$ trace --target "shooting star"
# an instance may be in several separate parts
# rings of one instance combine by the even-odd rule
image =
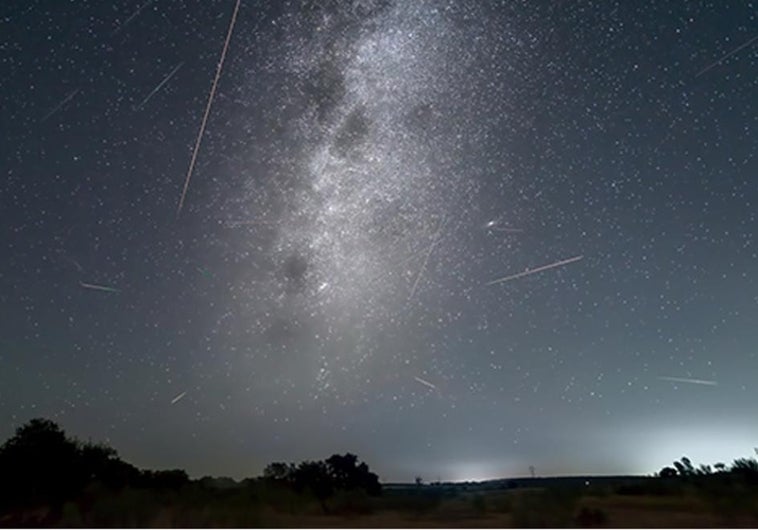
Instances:
[[[493,220],[486,223],[485,228],[492,231],[496,231],[508,233],[519,233],[523,232],[523,229],[507,227],[502,227],[498,226],[498,221]]]
[[[435,237],[431,244],[430,244],[421,267],[418,273],[415,281],[412,287],[408,300],[410,301],[413,297],[421,279],[425,271],[428,261],[432,252],[434,248],[440,240],[443,229],[447,223],[447,219],[448,218],[444,217],[441,222],[439,228]]]
[[[196,270],[208,278],[213,278],[213,274],[211,272],[204,268],[199,266],[196,266]]]
[[[116,293],[120,292],[119,289],[107,286],[101,285],[82,282],[79,282],[79,285],[84,288],[102,291],[107,292]]]
[[[134,110],[139,110],[160,90],[175,74],[181,67],[185,62],[181,62],[170,71],[163,79],[143,100],[143,101],[134,107]]]
[[[666,381],[693,384],[712,386],[716,386],[718,385],[717,381],[711,380],[706,380],[687,378],[677,377],[663,376],[659,376],[658,379]]]
[[[737,53],[743,49],[749,46],[753,43],[758,40],[758,34],[751,39],[729,52],[716,61],[710,64],[703,69],[695,75],[695,79],[696,78],[704,74],[714,68],[720,64],[726,59]]]
[[[547,270],[563,266],[583,259],[582,255],[577,256],[559,261],[532,269],[528,269],[522,272],[491,281],[485,284],[487,286],[498,284],[534,274]]]
[[[437,387],[433,384],[419,377],[415,376],[414,375],[414,379],[418,382],[432,389],[437,390]]]
[[[186,394],[188,392],[184,391],[186,392],[183,392],[178,395],[171,400],[171,405],[175,404],[176,403],[182,399]]]
[[[83,272],[84,270],[80,263],[74,259],[72,258],[68,258],[70,262],[74,265],[79,272]]]
[[[209,115],[222,69],[233,31],[240,5],[241,0],[237,0],[233,12],[225,41],[210,92],[202,121],[198,133],[184,185],[178,206],[176,216],[179,217],[185,200],[188,188],[195,164],[197,156]]]
[[[40,123],[43,123],[52,116],[58,111],[67,103],[73,99],[81,90],[79,87],[71,92],[60,102],[42,118],[41,117]]]
[[[130,23],[134,19],[147,7],[152,4],[154,0],[149,0],[141,6],[111,33],[111,37],[116,35],[118,33]]]
[[[78,261],[66,254],[65,250],[60,250],[58,251],[62,256],[64,260],[72,264],[76,269],[79,272],[84,272],[84,269]]]

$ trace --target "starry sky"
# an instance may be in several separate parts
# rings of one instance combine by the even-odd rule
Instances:
[[[235,0],[7,0],[0,13],[0,439],[31,417],[51,417],[75,437],[106,441],[137,467],[184,468],[192,475],[256,476],[268,462],[324,458],[336,452],[354,452],[386,481],[468,480],[536,474],[652,473],[685,454],[699,464],[750,456],[758,441],[755,376],[758,372],[758,246],[758,5],[749,2],[385,0],[241,1],[234,20]],[[206,107],[210,109],[182,209],[177,210]],[[232,20],[234,25],[210,108],[209,95]]]

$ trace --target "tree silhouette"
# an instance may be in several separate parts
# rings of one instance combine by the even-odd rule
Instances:
[[[76,443],[67,438],[64,431],[55,423],[49,420],[37,418],[18,428],[13,436],[0,447],[0,501],[15,506],[31,505],[45,502],[57,505],[61,503],[73,493],[81,489],[86,481],[79,465],[79,449]]]
[[[144,487],[169,490],[177,490],[191,481],[184,470],[176,469],[172,470],[144,471],[141,474],[141,485]]]
[[[302,462],[294,472],[294,479],[293,484],[297,492],[310,491],[317,498],[324,512],[328,512],[326,501],[334,492],[334,485],[326,464],[320,461],[314,462]]]
[[[79,444],[79,470],[85,483],[95,480],[99,481],[111,489],[119,489],[131,484],[136,484],[140,478],[140,472],[136,467],[121,460],[116,450],[104,444],[89,443]]]
[[[280,462],[275,462],[266,466],[263,473],[263,479],[272,483],[283,485],[294,488],[298,492],[310,492],[318,499],[324,511],[329,511],[325,501],[337,491],[347,491],[362,490],[369,495],[377,495],[381,493],[381,485],[377,475],[371,472],[367,464],[359,463],[356,455],[348,453],[342,455],[334,454],[325,461],[311,461],[303,462],[297,466]]]
[[[735,460],[730,469],[732,473],[740,477],[749,484],[754,485],[758,485],[758,461],[751,458],[742,458]]]
[[[713,472],[712,467],[709,465],[704,464],[700,464],[697,469],[696,472],[697,475],[704,476],[711,475]]]
[[[126,486],[139,484],[142,475],[137,468],[119,459],[117,452],[105,444],[82,443],[66,436],[65,432],[54,422],[46,419],[36,418],[17,428],[14,435],[0,447],[0,506],[21,508],[39,505],[50,505],[54,511],[59,510],[64,502],[79,495],[87,484],[96,481],[111,489],[118,489]],[[171,475],[176,482],[177,476]],[[184,473],[184,480],[188,480]]]
[[[381,488],[377,475],[369,471],[368,466],[364,463],[358,464],[357,456],[349,453],[342,455],[332,455],[326,462],[329,474],[332,479],[335,488],[344,490],[361,489],[370,495],[375,495],[381,492]]]
[[[685,477],[691,476],[695,474],[695,470],[692,464],[690,459],[685,456],[679,461],[675,461],[674,465],[679,475]]]

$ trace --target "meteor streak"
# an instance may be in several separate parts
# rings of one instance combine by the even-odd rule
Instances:
[[[78,88],[71,92],[57,105],[44,116],[40,121],[40,123],[44,122],[52,116],[59,110],[68,102],[73,99],[76,95],[82,89]]]
[[[429,246],[427,253],[413,285],[409,297],[410,301],[413,297],[420,281],[424,273],[430,256],[435,247],[440,240],[442,236],[442,231],[447,223],[447,218],[443,218],[438,230],[435,238]]]
[[[166,84],[175,74],[181,67],[185,62],[181,62],[170,71],[163,79],[143,100],[143,101],[134,107],[135,110],[139,110]]]
[[[82,282],[79,282],[80,286],[84,288],[101,291],[114,293],[118,293],[119,289],[107,286],[101,285]]]
[[[729,52],[716,61],[707,66],[695,75],[695,79],[717,66],[721,63],[726,59],[735,54],[741,50],[749,46],[758,39],[758,34],[751,39]]]
[[[199,130],[188,170],[176,214],[178,219],[182,209],[201,143],[218,83],[222,70],[226,54],[230,41],[239,9],[241,0],[237,0],[235,6],[231,19],[227,34],[208,99],[203,118]]]
[[[658,379],[666,381],[677,382],[691,384],[695,384],[711,386],[717,386],[717,381],[711,380],[706,380],[687,378],[677,377],[663,376],[659,376]]]
[[[111,36],[113,36],[120,32],[125,27],[134,19],[147,7],[152,4],[154,0],[149,0],[141,6],[111,33]]]
[[[171,402],[172,405],[176,403],[182,399],[186,394],[187,393],[186,391],[181,393],[172,399]]]
[[[486,223],[485,228],[489,230],[494,231],[509,233],[519,233],[523,232],[523,229],[508,227],[502,227],[498,226],[498,222],[494,220]]]
[[[422,384],[435,390],[437,390],[437,387],[433,384],[419,377],[415,376],[414,375],[414,379],[418,382]]]
[[[547,270],[569,264],[583,259],[583,255],[580,255],[535,268],[536,269],[528,269],[522,272],[491,281],[485,284],[487,286],[502,283],[541,272]]]

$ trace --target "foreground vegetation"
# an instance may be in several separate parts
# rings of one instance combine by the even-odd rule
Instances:
[[[181,470],[157,471],[141,470],[121,460],[112,448],[70,439],[57,425],[46,420],[31,420],[0,448],[0,526],[96,527],[552,527],[677,527],[758,526],[758,461],[740,458],[730,466],[722,465],[694,467],[686,457],[661,471],[656,477],[579,477],[508,480],[483,483],[381,486],[376,475],[353,455],[335,455],[323,461],[296,464],[275,463],[268,466],[262,477],[240,481],[207,477],[193,481]]]

